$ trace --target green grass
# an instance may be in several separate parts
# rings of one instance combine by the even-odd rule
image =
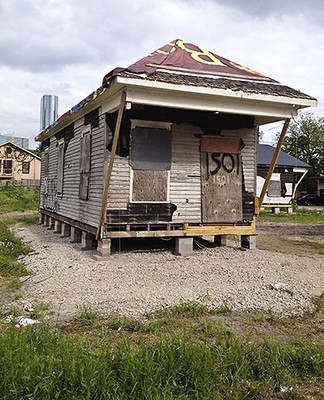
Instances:
[[[324,210],[309,210],[301,209],[297,208],[291,215],[285,212],[281,212],[277,214],[275,214],[270,211],[262,211],[259,216],[258,220],[262,222],[285,223],[289,223],[294,224],[292,223],[309,224],[324,224]]]
[[[0,277],[9,277],[18,278],[22,276],[27,274],[25,266],[23,262],[18,261],[18,256],[27,254],[33,249],[23,244],[21,240],[15,236],[14,232],[9,228],[9,223],[5,220],[1,220],[0,223]]]
[[[120,335],[114,337],[109,329],[105,330],[87,326],[88,331],[80,332],[52,329],[46,326],[31,326],[19,330],[8,324],[0,336],[0,387],[1,399],[153,399],[254,399],[297,398],[299,397],[276,397],[281,387],[294,387],[297,382],[302,382],[304,386],[314,381],[320,383],[324,373],[324,347],[304,340],[283,345],[273,340],[266,339],[258,343],[237,335],[209,320],[209,328],[198,335],[187,328],[175,333],[164,335],[153,335],[140,329],[130,337],[119,331]],[[214,323],[214,332],[210,331]]]
[[[16,181],[9,181],[4,185],[0,187],[0,214],[16,211],[22,212],[29,211],[34,211],[38,210],[39,204],[39,189],[31,190],[26,189],[22,186]]]
[[[158,316],[166,316],[187,317],[191,317],[195,318],[203,314],[215,315],[220,314],[226,314],[231,312],[231,306],[226,301],[221,305],[217,307],[212,307],[207,304],[203,301],[199,301],[191,300],[193,301],[185,300],[187,301],[181,300],[180,303],[170,307],[166,307],[157,313]],[[208,295],[207,298],[208,301]]]

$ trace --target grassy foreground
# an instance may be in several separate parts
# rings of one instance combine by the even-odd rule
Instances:
[[[74,325],[55,329],[44,326],[34,326],[18,329],[13,326],[2,326],[0,338],[0,399],[167,399],[321,399],[323,394],[324,358],[324,348],[322,344],[299,340],[286,344],[270,339],[255,341],[248,336],[241,336],[232,332],[216,321],[206,318],[187,319],[183,316],[175,318],[168,316],[145,323],[118,319],[99,324],[90,319],[84,328],[84,319],[77,319]],[[308,387],[312,387],[312,397],[303,397]]]
[[[243,316],[237,329],[232,328],[235,319],[228,304],[211,310],[195,302],[184,303],[141,321],[122,319],[115,316],[102,318],[90,309],[83,308],[71,324],[64,326],[50,326],[43,323],[18,329],[14,323],[0,322],[0,400],[43,399],[91,400],[116,399],[150,399],[154,400],[189,399],[282,399],[311,400],[324,398],[324,338],[323,321],[324,295],[316,299],[314,314],[301,318],[279,319],[269,314],[260,312],[250,316]],[[18,257],[32,250],[16,238],[10,227],[17,223],[36,223],[35,217],[28,217],[0,220],[0,290],[5,290],[20,287],[12,284],[28,272]],[[13,210],[9,200],[5,205],[7,212]],[[12,287],[2,285],[10,281]],[[37,318],[41,317],[35,313],[30,317]]]

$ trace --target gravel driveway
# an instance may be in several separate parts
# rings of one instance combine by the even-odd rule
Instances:
[[[73,317],[82,306],[88,306],[102,314],[118,313],[123,316],[137,318],[148,312],[176,304],[183,300],[199,300],[211,306],[218,306],[226,302],[238,311],[257,308],[270,309],[277,315],[300,314],[311,306],[311,298],[324,292],[324,256],[298,256],[261,250],[242,251],[236,246],[210,249],[206,248],[195,251],[194,255],[189,257],[177,257],[169,250],[114,253],[108,261],[95,261],[92,257],[95,251],[80,251],[80,244],[71,244],[68,238],[62,238],[40,225],[34,225],[17,229],[17,234],[35,250],[24,260],[31,274],[28,278],[24,277],[21,291],[23,295],[21,303],[33,306],[39,302],[48,304],[53,311],[55,318],[64,321]]]

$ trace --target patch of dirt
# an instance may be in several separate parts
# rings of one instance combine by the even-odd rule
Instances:
[[[249,336],[251,340],[259,342],[266,338],[270,338],[284,344],[288,343],[293,340],[307,340],[317,344],[324,344],[324,313],[310,313],[300,317],[296,317],[278,318],[270,313],[253,311],[251,312],[238,313],[234,312],[229,314],[219,315],[210,318],[220,323],[232,332],[244,336]]]
[[[300,256],[305,256],[323,254],[324,250],[324,224],[315,224],[311,225],[301,224],[283,224],[263,223],[258,225],[257,234],[258,232],[257,245],[258,249],[278,252],[286,254],[292,254]]]

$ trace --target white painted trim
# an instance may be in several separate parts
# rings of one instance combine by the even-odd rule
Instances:
[[[162,129],[171,130],[172,124],[174,123],[170,122],[152,121],[143,120],[131,119],[131,129],[133,129],[136,127],[140,127],[155,128]]]
[[[153,81],[148,80],[116,76],[116,82],[126,86],[144,88],[169,90],[173,92],[178,92],[208,95],[232,98],[236,98],[270,102],[282,104],[289,104],[303,107],[316,106],[318,101],[310,99],[304,99],[282,96],[275,96],[253,93],[247,93],[243,91],[233,91],[229,89],[222,89],[206,87],[166,83],[165,82]],[[127,101],[131,101],[129,97]]]
[[[80,136],[83,137],[87,134],[91,134],[91,126],[89,125],[90,126],[86,126],[82,129],[81,134]]]
[[[299,173],[303,173],[308,171],[310,169],[306,168],[298,167],[297,168],[293,168],[293,172]]]
[[[270,119],[274,118],[280,120],[296,116],[298,110],[293,104],[288,104],[272,103],[246,99],[236,98],[224,97],[194,93],[189,93],[181,92],[175,93],[163,90],[142,90],[138,88],[129,88],[127,91],[128,98],[132,103],[173,108],[180,108],[185,109],[229,113],[266,117]]]
[[[134,171],[130,165],[129,164],[130,176],[130,180],[129,197],[129,202],[131,203],[134,201],[132,201],[133,185],[134,175]]]

